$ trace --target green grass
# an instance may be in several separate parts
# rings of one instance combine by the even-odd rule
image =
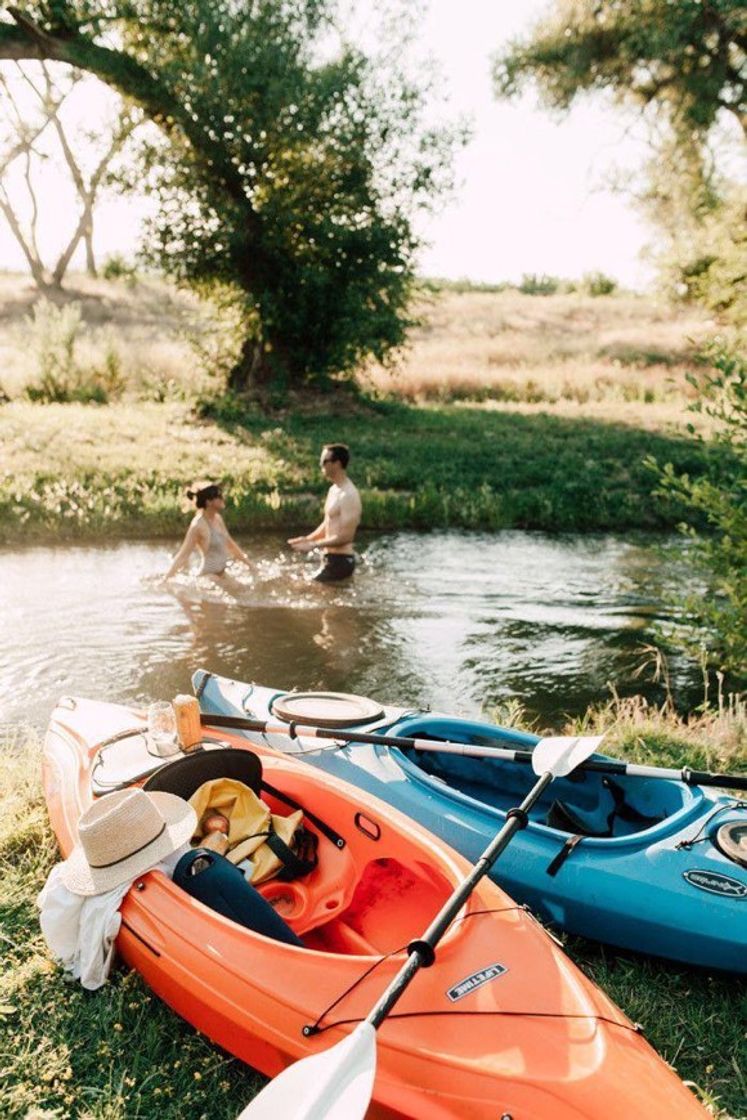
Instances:
[[[33,733],[16,731],[0,742],[0,1008],[3,1042],[0,1051],[0,1118],[13,1120],[233,1120],[260,1084],[253,1072],[206,1041],[151,995],[137,976],[118,967],[106,987],[93,994],[65,981],[48,957],[38,926],[35,899],[57,854],[38,785],[39,743]],[[745,1040],[747,985],[743,979],[716,976],[648,960],[618,955],[577,938],[566,939],[568,952],[634,1020],[641,1023],[651,1044],[691,1083],[711,1112],[722,1120],[747,1118],[747,1047]],[[747,713],[743,704],[733,699],[688,721],[631,699],[592,712],[575,726],[611,726],[612,751],[630,746],[641,757],[682,764],[742,765],[747,751]]]
[[[696,476],[702,469],[702,452],[685,436],[605,421],[453,405],[412,406],[389,403],[345,409],[325,407],[323,417],[298,410],[272,418],[228,398],[211,404],[198,417],[185,402],[125,404],[105,406],[8,404],[0,408],[0,544],[42,539],[176,534],[187,524],[182,492],[197,477],[221,478],[229,495],[228,523],[236,530],[292,526],[317,517],[325,485],[318,469],[319,449],[324,441],[344,439],[352,448],[351,475],[363,492],[365,529],[454,527],[492,529],[516,527],[564,531],[581,531],[673,528],[683,511],[651,495],[656,481],[642,461],[650,454]]]
[[[322,398],[279,390],[264,399],[265,411],[221,394],[230,361],[231,328],[218,310],[150,276],[131,282],[70,277],[71,288],[41,307],[27,277],[0,274],[0,545],[46,539],[176,535],[185,526],[182,491],[197,478],[220,478],[230,490],[233,529],[287,528],[317,517],[323,485],[317,466],[320,443],[342,438],[353,448],[352,475],[364,494],[364,528],[517,528],[580,531],[672,528],[683,512],[652,494],[654,479],[642,462],[648,454],[697,476],[701,469],[700,453],[686,433],[693,378],[702,375],[702,345],[714,325],[699,312],[627,293],[595,299],[577,292],[539,297],[488,288],[427,284],[416,310],[421,320],[392,368],[361,368],[356,388],[332,385]],[[108,404],[31,402],[42,376],[64,389],[71,377],[92,384],[109,376]]]

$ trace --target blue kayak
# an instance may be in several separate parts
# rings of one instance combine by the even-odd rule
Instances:
[[[719,844],[726,825],[747,829],[747,803],[672,779],[606,775],[583,769],[552,783],[498,863],[493,876],[512,897],[525,904],[545,923],[615,946],[709,968],[747,973],[747,869],[739,859],[745,849]],[[461,744],[532,749],[540,737],[495,725],[435,713],[380,706],[364,699],[347,723],[333,701],[338,694],[297,694],[234,681],[199,670],[192,679],[203,712],[287,724],[295,717],[330,729],[328,742],[304,737],[300,726],[295,737],[244,731],[249,739],[301,757],[303,761],[345,780],[410,815],[474,862],[536,779],[529,766],[510,761],[360,743],[341,745],[334,741],[335,728],[369,734],[378,733]],[[332,715],[325,721],[325,702]]]

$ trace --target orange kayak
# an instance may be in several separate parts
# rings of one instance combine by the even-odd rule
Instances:
[[[270,1077],[300,1058],[339,1043],[367,1014],[405,961],[408,942],[420,936],[471,866],[463,858],[399,812],[330,776],[221,732],[218,745],[262,757],[263,797],[274,813],[288,814],[288,799],[305,807],[305,826],[318,836],[318,865],[307,877],[289,882],[271,880],[258,888],[303,941],[303,947],[282,944],[236,924],[185,893],[159,871],[139,878],[122,903],[123,925],[116,944],[122,956],[175,1011],[225,1049]],[[490,880],[482,879],[439,944],[434,965],[419,971],[377,1034],[378,1062],[370,1118],[431,1120],[702,1120],[708,1114],[623,1013],[570,962],[537,922]],[[77,841],[76,821],[96,796],[142,780],[158,767],[157,788],[166,789],[179,764],[150,756],[141,713],[117,705],[65,697],[53,714],[45,740],[43,781],[51,822],[65,856]],[[205,773],[220,766],[226,750],[204,749]]]

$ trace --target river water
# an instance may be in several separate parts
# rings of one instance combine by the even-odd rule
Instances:
[[[165,569],[176,542],[124,542],[110,545],[43,547],[0,550],[0,722],[44,725],[59,695],[68,693],[123,702],[144,701],[190,691],[190,674],[198,668],[278,687],[356,692],[405,706],[422,705],[470,716],[515,698],[547,726],[610,695],[610,682],[622,695],[640,691],[661,699],[660,687],[633,676],[656,621],[661,621],[666,591],[683,580],[684,556],[678,542],[608,535],[562,536],[508,531],[497,533],[398,533],[362,539],[360,565],[351,584],[333,587],[308,583],[314,563],[287,551],[280,537],[269,535],[240,541],[252,558],[251,572],[241,566],[220,580],[183,576],[167,585],[153,578]],[[684,704],[698,701],[698,675],[685,663],[672,664],[676,694]]]

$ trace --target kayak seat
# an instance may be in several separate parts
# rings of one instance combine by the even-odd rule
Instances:
[[[183,855],[176,865],[173,880],[176,885],[208,907],[244,927],[262,935],[283,943],[303,947],[303,943],[272,906],[244,877],[243,873],[225,857],[208,849],[198,848]]]
[[[550,827],[579,836],[605,837],[610,835],[606,830],[602,831],[596,830],[567,804],[559,800],[554,800],[551,805],[546,817],[545,823]]]
[[[641,831],[654,825],[664,819],[664,815],[654,816],[643,813],[626,801],[623,787],[606,776],[602,781],[599,803],[592,812],[585,812],[560,800],[553,801],[544,822],[550,827],[582,837],[609,838]]]
[[[250,751],[231,749],[214,750],[194,752],[164,765],[148,778],[144,785],[145,790],[168,792],[188,800],[202,784],[217,778],[235,779],[248,787],[260,797],[262,784],[262,766],[260,758]]]

